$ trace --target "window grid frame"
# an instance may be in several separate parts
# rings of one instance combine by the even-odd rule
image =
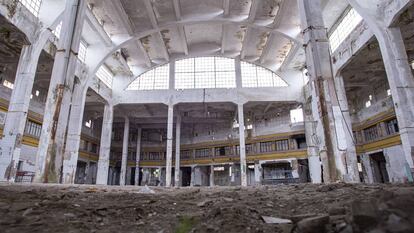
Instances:
[[[43,2],[42,0],[19,0],[19,1],[22,5],[23,6],[37,18],[39,17],[40,9]]]

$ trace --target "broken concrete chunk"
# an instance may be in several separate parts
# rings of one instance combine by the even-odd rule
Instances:
[[[321,233],[325,232],[325,227],[329,222],[329,216],[327,215],[322,215],[320,216],[319,216],[308,218],[302,220],[297,223],[298,232],[305,233]]]
[[[352,219],[353,221],[360,230],[363,231],[371,227],[376,225],[378,222],[378,210],[374,204],[370,201],[354,201],[351,206]]]
[[[265,223],[272,224],[291,224],[292,222],[292,221],[288,219],[276,218],[277,217],[262,216],[262,218]]]

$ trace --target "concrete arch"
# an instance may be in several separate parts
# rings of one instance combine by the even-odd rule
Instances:
[[[211,23],[220,24],[228,24],[248,26],[259,29],[262,29],[272,33],[275,33],[293,41],[296,44],[303,44],[301,39],[282,31],[265,26],[263,26],[253,23],[249,23],[243,20],[244,21],[224,18],[219,19],[202,20],[186,21],[176,21],[168,24],[160,25],[158,28],[147,30],[131,36],[121,35],[114,36],[110,39],[115,43],[113,47],[105,49],[101,48],[96,51],[98,55],[94,57],[93,61],[86,65],[90,68],[90,72],[87,84],[88,86],[99,68],[109,56],[126,44],[130,43],[131,41],[139,39],[147,36],[154,33],[173,27],[188,25]],[[300,34],[300,30],[298,27],[298,35]]]

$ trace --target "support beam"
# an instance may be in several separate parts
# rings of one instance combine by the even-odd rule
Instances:
[[[118,0],[105,0],[112,8],[116,14],[117,14],[121,24],[127,31],[130,36],[134,36],[134,31],[133,29],[130,21],[127,14],[124,9],[122,3]],[[153,65],[152,64],[151,60],[148,54],[144,48],[140,40],[135,38],[134,42],[133,42],[138,49],[143,55],[144,60],[147,67],[149,68]]]
[[[241,181],[241,185],[243,186],[247,186],[247,174],[246,176],[247,168],[246,159],[245,140],[245,132],[244,115],[244,111],[243,104],[238,104],[238,108],[239,128],[239,135],[240,147],[239,145],[240,153],[240,163]]]
[[[122,186],[124,186],[126,181],[126,175],[128,159],[128,150],[129,134],[130,122],[128,117],[125,117],[124,131],[123,138],[122,158],[121,165],[120,184]]]
[[[43,119],[42,130],[36,157],[35,182],[55,183],[59,182],[63,160],[64,145],[70,109],[74,80],[75,69],[78,62],[77,58],[83,25],[85,21],[86,0],[77,0],[75,1],[68,1],[66,5],[60,38],[55,58],[47,99],[45,106],[46,110]]]
[[[95,184],[106,185],[108,181],[108,176],[110,157],[111,144],[112,134],[113,116],[114,114],[113,109],[113,105],[107,103],[104,108],[104,115],[103,119],[101,136],[99,156],[97,174],[97,180]]]
[[[181,134],[181,117],[178,113],[177,115],[176,130],[176,148],[175,153],[176,151],[175,160],[175,179],[174,181],[175,187],[179,187],[181,185],[180,182],[180,153],[181,147],[180,149],[181,140],[180,142]]]
[[[215,186],[214,175],[214,165],[210,165],[210,175],[209,179],[210,183],[210,187],[214,187]]]
[[[79,155],[79,151],[83,121],[84,110],[86,98],[86,93],[87,89],[78,81],[75,85],[71,108],[70,116],[69,120],[67,137],[66,142],[63,163],[62,184],[74,184],[76,176],[77,163]]]
[[[142,128],[138,128],[137,137],[136,154],[136,161],[135,178],[135,186],[139,186],[140,174],[140,162],[141,148],[142,132]]]
[[[168,114],[167,133],[167,139],[166,158],[166,181],[165,186],[167,187],[171,187],[171,182],[172,158],[173,130],[173,123],[174,125],[173,119],[174,109],[174,105],[170,104],[168,107]]]
[[[346,167],[358,165],[352,161],[348,161],[346,155],[339,150],[347,150],[346,143],[343,143],[344,132],[341,115],[341,111],[336,93],[331,64],[330,49],[329,42],[323,20],[322,13],[321,0],[299,0],[298,2],[305,43],[305,49],[307,60],[307,64],[310,75],[310,82],[312,93],[312,106],[313,120],[317,122],[316,131],[319,144],[319,152],[324,168],[324,181],[329,183],[338,181],[359,182],[359,174],[353,174]]]
[[[52,34],[48,31],[41,33],[35,43],[31,45],[24,45],[22,49],[16,73],[15,81],[4,126],[3,137],[0,144],[0,181],[5,181],[14,182],[18,163],[21,153],[21,146],[29,109],[31,92],[32,90],[39,58],[41,52],[47,40]]]

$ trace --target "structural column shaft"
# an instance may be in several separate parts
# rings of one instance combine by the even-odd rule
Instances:
[[[247,186],[247,177],[246,173],[247,169],[246,159],[245,140],[245,132],[244,115],[244,111],[243,104],[239,104],[238,107],[239,128],[239,137],[240,147],[239,145],[240,153],[240,167],[241,181],[241,185],[243,186]]]
[[[346,159],[343,153],[340,153],[338,149],[340,145],[338,141],[344,139],[336,137],[344,129],[334,120],[341,114],[334,84],[329,47],[329,42],[323,20],[322,13],[321,0],[299,0],[298,2],[304,36],[307,65],[310,75],[310,85],[312,92],[312,106],[313,120],[317,122],[316,131],[319,152],[324,168],[324,182],[345,181],[347,176]]]
[[[215,186],[214,177],[214,165],[210,165],[210,179],[209,177],[210,185],[211,187]]]
[[[130,125],[129,118],[127,117],[125,117],[124,131],[123,140],[122,156],[121,167],[120,180],[120,184],[121,186],[125,185],[126,179],[126,175],[128,159],[128,151],[129,133],[129,129]]]
[[[83,117],[86,98],[86,93],[87,89],[80,82],[75,85],[71,109],[67,136],[64,156],[63,161],[63,172],[62,183],[67,184],[74,184],[75,180],[76,171],[79,154],[79,148],[80,144],[82,127],[83,123]]]
[[[174,181],[175,187],[180,187],[180,145],[181,123],[181,117],[178,113],[177,117],[176,128],[176,148],[175,153],[176,151],[175,158],[175,183]]]
[[[86,5],[86,0],[78,0],[74,1],[67,1],[65,10],[60,38],[57,50],[46,102],[41,135],[37,152],[36,169],[35,182],[58,182],[61,170],[64,146],[72,93],[74,80],[74,75],[77,62],[77,57],[84,20]]]
[[[135,178],[135,185],[138,186],[139,186],[140,174],[140,161],[141,147],[142,129],[143,128],[138,128],[137,137],[137,143],[136,150],[137,148],[136,155],[136,161]]]
[[[113,114],[113,105],[106,104],[104,109],[104,113],[102,127],[99,156],[98,165],[97,175],[97,179],[96,183],[102,185],[106,185],[108,181],[108,177],[110,157],[111,143],[112,136]]]
[[[400,135],[405,156],[408,165],[414,173],[414,164],[413,160],[414,152],[414,80],[412,71],[409,62],[403,38],[401,33],[400,28],[387,28],[382,32],[376,34],[380,47],[388,79],[389,86],[391,91],[399,127],[400,131]]]
[[[22,49],[16,73],[16,76],[7,114],[3,133],[3,137],[0,146],[0,181],[9,181],[13,182],[15,178],[17,167],[20,157],[22,141],[30,104],[30,98],[34,81],[40,53],[50,33],[43,33],[34,45],[24,45]]]
[[[171,187],[171,178],[172,160],[173,132],[173,118],[174,106],[169,104],[168,109],[168,113],[167,132],[167,139],[166,158],[166,181],[165,186],[167,187]]]

